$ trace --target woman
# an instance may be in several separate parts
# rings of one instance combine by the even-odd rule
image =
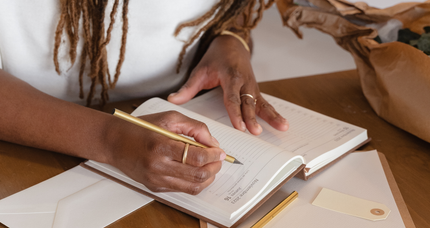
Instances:
[[[234,127],[243,131],[247,129],[253,134],[260,134],[261,128],[255,119],[256,113],[278,130],[286,130],[289,124],[261,96],[251,68],[249,52],[239,38],[231,35],[220,35],[225,30],[230,30],[242,35],[245,39],[261,17],[261,12],[273,2],[257,4],[253,1],[215,0],[148,1],[110,0],[44,0],[36,1],[19,0],[15,1],[2,1],[0,9],[0,48],[3,68],[0,72],[0,133],[0,139],[16,143],[85,158],[113,165],[154,191],[180,191],[196,195],[212,182],[220,168],[225,155],[204,124],[175,112],[160,113],[140,117],[166,129],[193,137],[211,148],[205,149],[190,146],[186,165],[181,163],[184,144],[174,141],[136,126],[126,123],[110,115],[79,105],[78,95],[83,98],[86,92],[88,105],[94,100],[105,102],[110,98],[116,100],[158,95],[173,92],[185,81],[181,89],[167,97],[169,101],[178,104],[185,103],[201,90],[223,86],[225,104]],[[198,51],[195,42],[203,32]],[[186,69],[190,66],[191,72],[187,81]],[[250,94],[257,100],[256,105],[253,98],[240,94]],[[194,55],[197,65],[192,65]]]

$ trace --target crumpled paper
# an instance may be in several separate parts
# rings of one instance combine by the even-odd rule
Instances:
[[[307,0],[315,7],[304,7],[293,4],[293,0],[277,0],[277,6],[283,20],[284,25],[290,28],[301,38],[302,34],[299,29],[300,25],[317,29],[332,36],[340,46],[351,53],[357,66],[358,73],[360,77],[363,92],[371,106],[379,116],[398,127],[403,129],[430,143],[430,57],[412,46],[399,42],[392,42],[379,44],[374,39],[378,34],[374,28],[364,26],[364,24],[377,23],[384,23],[392,19],[397,19],[403,23],[403,28],[408,28],[412,31],[420,34],[424,33],[423,27],[430,26],[430,0],[420,3],[403,3],[384,9],[378,9],[361,2],[353,4],[343,0]]]

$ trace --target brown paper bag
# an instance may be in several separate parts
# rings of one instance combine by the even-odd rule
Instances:
[[[303,7],[292,4],[292,0],[278,0],[277,5],[285,26],[289,27],[301,38],[300,26],[304,26],[317,29],[332,36],[339,45],[351,53],[357,66],[358,73],[360,77],[363,92],[372,107],[378,115],[393,124],[425,140],[430,143],[430,57],[412,46],[398,42],[384,43],[380,44],[373,40],[377,35],[377,30],[351,23],[346,18],[357,18],[371,22],[384,22],[390,19],[395,18],[403,22],[404,28],[408,28],[417,33],[422,35],[424,26],[430,26],[430,0],[423,3],[404,3],[385,9],[378,9],[370,7],[362,3],[351,4],[344,0],[308,0],[320,8]]]

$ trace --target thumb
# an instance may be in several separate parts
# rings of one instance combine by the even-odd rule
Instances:
[[[167,99],[169,102],[180,105],[185,103],[192,99],[197,93],[201,91],[202,83],[200,77],[196,77],[192,75],[188,80],[181,88],[178,92],[170,94]]]

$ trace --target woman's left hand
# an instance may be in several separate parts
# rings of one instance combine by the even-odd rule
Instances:
[[[224,102],[233,126],[237,129],[244,131],[247,129],[251,133],[258,136],[262,131],[261,125],[257,123],[256,115],[260,116],[265,121],[278,130],[285,131],[288,129],[288,122],[262,97],[250,63],[251,55],[245,48],[241,42],[232,36],[223,35],[215,38],[199,63],[193,70],[188,80],[182,88],[176,93],[171,94],[168,98],[169,101],[176,104],[181,104],[185,103],[194,97],[200,90],[211,89],[220,85],[223,89],[224,93]],[[244,94],[248,94],[253,96],[256,100],[247,95],[240,96]]]

